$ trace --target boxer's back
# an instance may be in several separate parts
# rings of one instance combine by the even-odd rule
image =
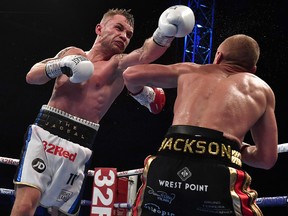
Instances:
[[[235,137],[242,141],[247,132],[265,111],[270,90],[269,86],[262,80],[251,73],[235,71],[230,67],[223,65],[217,65],[204,65],[199,67],[195,73],[189,73],[181,75],[178,81],[178,94],[174,108],[174,116],[173,125],[191,125],[210,128],[222,131]]]

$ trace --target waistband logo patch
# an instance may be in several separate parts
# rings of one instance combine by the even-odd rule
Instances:
[[[32,163],[32,167],[36,172],[41,173],[45,171],[46,167],[46,166],[43,160],[39,158],[37,158],[33,160]]]
[[[188,168],[186,167],[183,168],[177,172],[177,174],[183,182],[184,181],[185,181],[192,176],[192,174]]]

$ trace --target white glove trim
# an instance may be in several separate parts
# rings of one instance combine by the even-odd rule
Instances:
[[[45,73],[48,78],[51,79],[55,78],[61,75],[62,73],[61,69],[60,64],[61,59],[54,59],[56,60],[51,60],[46,63],[45,69]]]
[[[169,47],[174,38],[172,35],[172,37],[168,37],[164,35],[163,34],[159,28],[158,28],[154,31],[153,36],[153,41],[158,45],[164,47]]]

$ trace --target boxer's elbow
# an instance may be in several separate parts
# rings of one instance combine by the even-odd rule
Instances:
[[[30,70],[26,75],[26,83],[30,84],[34,84],[34,80],[33,75],[32,77]]]
[[[34,73],[33,71],[29,71],[26,75],[26,83],[34,85],[41,85],[46,83],[50,80],[47,76],[43,75],[45,76],[38,74],[40,73]]]
[[[135,77],[134,71],[133,67],[128,67],[123,73],[124,84],[125,83],[129,83],[133,82],[133,81]]]
[[[254,146],[249,146],[249,148],[246,148],[247,150],[241,154],[242,160],[244,163],[250,166],[257,168],[268,170],[272,168],[276,164],[278,157],[278,152],[276,151],[262,151],[262,152]]]
[[[278,159],[278,154],[274,155],[271,155],[271,156],[264,159],[263,168],[264,169],[268,170],[274,167]]]
[[[26,82],[29,84],[38,84],[39,80],[38,82],[38,78],[36,78],[35,74],[32,73],[34,72],[29,71],[26,75]]]

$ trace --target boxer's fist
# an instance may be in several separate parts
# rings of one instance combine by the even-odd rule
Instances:
[[[160,113],[162,110],[165,104],[166,100],[165,92],[160,88],[153,88],[145,86],[142,90],[142,91],[134,95],[130,93],[130,95],[142,105],[148,108],[151,113],[156,114]]]
[[[169,46],[174,37],[183,37],[192,32],[193,29],[195,24],[195,19],[193,11],[188,7],[183,5],[177,5],[170,7],[163,12],[160,17],[158,23],[158,27],[154,33],[153,38],[156,43],[161,46]]]
[[[59,76],[63,74],[67,75],[72,83],[80,83],[85,81],[89,79],[93,73],[94,69],[94,66],[92,62],[87,59],[87,58],[80,55],[69,55],[67,56],[66,56],[61,59],[52,60],[48,62],[47,63],[45,68],[46,74],[51,79]]]
[[[158,25],[161,31],[167,36],[183,37],[192,32],[192,30],[194,27],[195,23],[195,19],[193,11],[188,7],[183,5],[178,5],[170,7],[163,12],[159,19],[159,21]]]
[[[166,98],[165,93],[162,88],[153,88],[155,95],[154,94],[154,99],[150,104],[148,108],[151,113],[156,114],[160,113],[165,105],[166,101]]]

